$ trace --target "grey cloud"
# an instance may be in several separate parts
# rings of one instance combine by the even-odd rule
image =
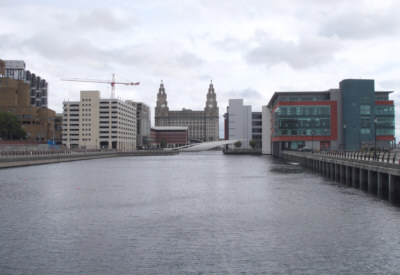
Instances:
[[[239,92],[239,96],[242,98],[260,99],[262,98],[262,96],[258,91],[254,89],[248,88],[249,89],[245,89]]]
[[[111,10],[103,9],[96,9],[87,14],[81,15],[76,21],[76,25],[81,28],[96,29],[106,29],[104,30],[114,31],[127,29],[134,20],[127,21],[117,17]]]
[[[263,97],[260,92],[254,89],[250,88],[245,88],[247,89],[239,90],[231,90],[225,93],[224,92],[225,97],[232,98],[238,98],[254,100],[259,100],[263,99]]]
[[[202,65],[204,62],[204,60],[198,57],[194,54],[188,52],[184,52],[177,56],[177,60],[180,66],[186,67],[196,67]]]
[[[302,38],[298,43],[277,39],[261,38],[258,46],[249,50],[245,56],[248,63],[255,64],[264,64],[268,66],[275,65],[281,63],[286,63],[295,69],[311,67],[327,63],[334,59],[334,55],[340,48],[340,44],[338,40],[334,38],[308,37],[310,38]]]
[[[320,29],[319,34],[327,36],[337,36],[344,39],[366,39],[375,37],[379,37],[398,34],[400,30],[400,21],[397,14],[392,11],[399,9],[389,9],[384,12],[365,13],[359,12],[351,12],[336,15],[329,19]]]
[[[213,46],[217,48],[225,51],[240,50],[244,49],[247,43],[245,42],[230,36],[227,36],[222,40],[214,42],[212,45]]]

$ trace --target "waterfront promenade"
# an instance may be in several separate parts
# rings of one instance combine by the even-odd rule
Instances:
[[[90,151],[80,150],[47,150],[45,151],[22,151],[0,152],[0,168],[7,168],[25,166],[46,164],[62,162],[84,160],[113,157],[134,156],[151,156],[174,155],[179,153],[177,152],[169,152],[157,150],[141,151],[127,151],[105,150],[94,150]]]

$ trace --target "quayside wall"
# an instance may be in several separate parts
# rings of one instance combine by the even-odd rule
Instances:
[[[400,164],[382,161],[382,159],[375,160],[355,159],[348,155],[340,155],[338,156],[319,153],[311,153],[288,151],[283,151],[282,158],[290,161],[297,162],[304,167],[316,172],[329,179],[338,183],[351,187],[363,190],[377,196],[382,199],[388,200],[392,203],[396,204],[400,204]]]
[[[119,151],[95,152],[59,152],[50,154],[46,153],[29,155],[30,154],[22,155],[16,155],[0,156],[0,168],[6,168],[26,166],[35,165],[48,164],[62,162],[85,160],[114,157],[133,156],[147,156],[170,155],[174,155],[179,153],[177,152],[151,151],[117,152]]]

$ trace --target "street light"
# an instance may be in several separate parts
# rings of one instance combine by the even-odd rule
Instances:
[[[374,122],[375,129],[374,140],[374,155],[376,155],[376,148],[377,150],[376,145],[376,128],[378,119],[379,118],[375,117]]]
[[[313,152],[313,137],[315,132],[314,131],[314,130],[311,131],[312,137],[312,154]]]
[[[328,129],[326,128],[325,127],[324,132],[325,136],[324,134],[325,149],[327,149],[327,144],[326,137]]]
[[[347,126],[346,125],[345,123],[343,126],[344,131],[343,138],[343,149],[345,150],[346,147],[344,146],[346,145],[345,138],[345,131]]]

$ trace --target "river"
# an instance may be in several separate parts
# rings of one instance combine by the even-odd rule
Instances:
[[[183,153],[174,156],[124,157],[71,162],[0,170],[0,274],[261,274],[400,274],[400,209],[362,191],[340,186],[295,164],[281,161],[268,156],[227,156],[217,152],[205,153]]]

